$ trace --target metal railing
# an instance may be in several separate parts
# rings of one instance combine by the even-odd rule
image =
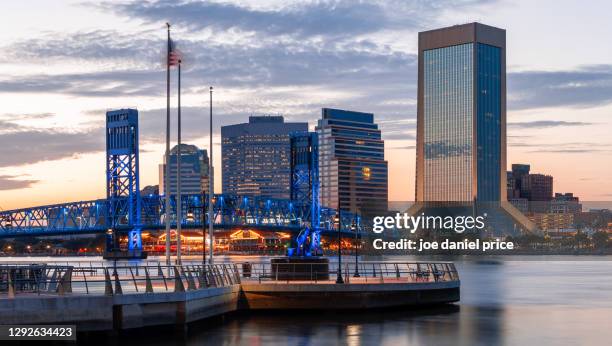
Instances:
[[[454,264],[450,262],[359,262],[357,266],[353,263],[342,264],[342,276],[345,283],[417,283],[459,281],[459,276]],[[245,262],[238,266],[243,282],[282,282],[287,283],[301,281],[320,283],[333,283],[337,280],[338,268],[337,263],[330,263],[326,267],[317,262],[309,263],[257,263]]]
[[[55,295],[80,294],[107,295],[172,292],[179,292],[216,287],[223,287],[241,283],[237,266],[233,264],[163,266],[159,264],[152,266],[145,265],[85,266],[80,267],[70,266],[38,264],[26,265],[14,265],[0,265],[0,297],[14,298],[20,294]]]
[[[46,264],[32,264],[26,265],[0,264],[0,298],[14,298],[20,295],[75,295],[79,294],[98,295],[143,294],[169,292],[180,292],[217,287],[224,287],[242,283],[288,283],[292,282],[323,283],[335,283],[339,269],[337,263],[313,263],[273,263],[245,262],[241,264],[232,263],[208,265],[190,264],[167,266],[159,264],[153,265],[128,265],[106,266],[89,264],[81,266]],[[345,284],[390,283],[425,283],[459,281],[459,276],[453,262],[359,262],[356,267],[354,263],[347,263],[342,265],[342,276]]]

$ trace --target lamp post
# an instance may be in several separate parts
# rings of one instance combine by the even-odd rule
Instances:
[[[357,225],[355,219],[354,219],[351,225],[351,230],[356,233],[355,234],[355,266],[354,273],[353,277],[357,278],[360,277],[358,266],[358,238],[357,229],[358,231]]]
[[[176,231],[177,239],[176,262],[177,265],[182,265],[181,252],[182,243],[181,245],[182,219],[182,202],[181,191],[182,187],[181,180],[181,130],[181,64],[182,62],[180,58],[178,61],[178,78],[177,82],[178,86],[178,108],[177,116],[178,114],[177,125],[177,151],[176,153],[177,157],[176,162],[177,166],[176,170],[177,178],[176,205]]]
[[[336,284],[344,284],[344,281],[342,277],[342,271],[341,266],[342,268],[341,255],[341,213],[339,208],[338,211],[336,215],[334,220],[337,225],[338,241],[338,264],[337,277]]]
[[[206,194],[202,193],[202,209],[201,213],[202,225],[202,237],[203,245],[202,243],[203,248],[202,257],[202,262],[203,270],[205,270],[206,260],[206,248],[205,244],[206,240],[206,227],[205,229],[206,223],[206,204],[205,195]]]
[[[171,244],[170,240],[171,234],[171,228],[170,224],[171,210],[169,184],[170,184],[169,177],[170,172],[169,165],[170,139],[170,55],[172,50],[171,46],[170,29],[170,24],[166,22],[167,28],[167,51],[166,64],[167,72],[166,70],[167,84],[167,102],[166,125],[166,144],[164,160],[165,162],[164,175],[165,219],[166,243],[165,252],[166,264],[169,268],[171,264]]]

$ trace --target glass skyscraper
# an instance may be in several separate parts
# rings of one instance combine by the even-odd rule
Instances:
[[[384,142],[381,138],[381,132],[374,120],[374,114],[324,108],[316,129],[318,136],[319,161],[320,201],[322,207],[340,208],[341,210],[359,213],[366,215],[384,212],[387,210],[388,196],[388,170],[387,163],[384,159]]]
[[[221,127],[222,143],[222,190],[224,194],[255,196],[290,199],[290,192],[291,168],[290,164],[291,152],[289,135],[294,132],[304,132],[308,130],[308,123],[303,122],[285,123],[283,116],[249,116],[249,123],[230,125]]]
[[[470,23],[419,33],[417,121],[416,204],[411,210],[419,213],[425,208],[431,213],[480,213],[489,215],[487,222],[498,232],[507,232],[522,229],[534,230],[535,225],[515,208],[507,202],[506,143],[506,41],[505,30],[477,23]]]
[[[181,167],[180,171],[181,177],[181,194],[201,194],[208,191],[209,175],[209,158],[206,150],[200,149],[194,145],[185,144],[181,144]],[[169,158],[170,162],[170,174],[169,178],[170,190],[170,195],[175,195],[177,191],[177,180],[178,146],[175,146],[170,152]],[[160,194],[164,194],[166,190],[164,177],[165,169],[165,163],[159,166],[159,180]]]
[[[477,23],[456,26],[419,33],[419,59],[417,128],[416,200],[420,202],[443,201],[461,202],[484,201],[506,201],[506,122],[505,37],[504,30]]]

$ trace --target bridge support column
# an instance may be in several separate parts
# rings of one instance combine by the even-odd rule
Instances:
[[[128,241],[129,245],[129,250],[132,251],[141,251],[142,249],[142,245],[141,230],[140,228],[136,228],[132,230],[131,230],[128,235],[129,237]]]

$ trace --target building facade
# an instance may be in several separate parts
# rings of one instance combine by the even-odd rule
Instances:
[[[180,171],[181,177],[181,195],[192,194],[201,194],[208,191],[209,175],[209,159],[206,150],[200,149],[194,145],[185,144],[181,144],[181,167]],[[178,145],[171,149],[169,157],[170,165],[170,175],[169,177],[170,191],[171,196],[177,194],[177,181]],[[167,190],[165,186],[165,164],[159,165],[159,194],[164,195]]]
[[[416,196],[417,202],[443,201],[447,202],[506,201],[506,55],[505,30],[476,23],[471,23],[419,33],[417,132]]]
[[[572,213],[574,214],[582,212],[582,205],[580,204],[579,197],[573,195],[573,193],[555,193],[555,195],[551,201],[550,208],[550,213]]]
[[[290,178],[291,173],[290,160],[291,151],[289,135],[293,132],[303,132],[308,131],[308,124],[303,122],[287,123],[282,116],[251,116],[248,123],[224,126],[221,128],[222,142],[222,190],[224,194],[255,196],[263,196],[286,199],[290,198]]]
[[[323,108],[322,117],[318,122],[316,130],[318,136],[319,158],[320,201],[321,207],[327,207],[360,213],[364,215],[380,213],[387,211],[388,195],[388,167],[384,157],[384,142],[381,137],[381,132],[374,120],[374,114],[335,109]]]

